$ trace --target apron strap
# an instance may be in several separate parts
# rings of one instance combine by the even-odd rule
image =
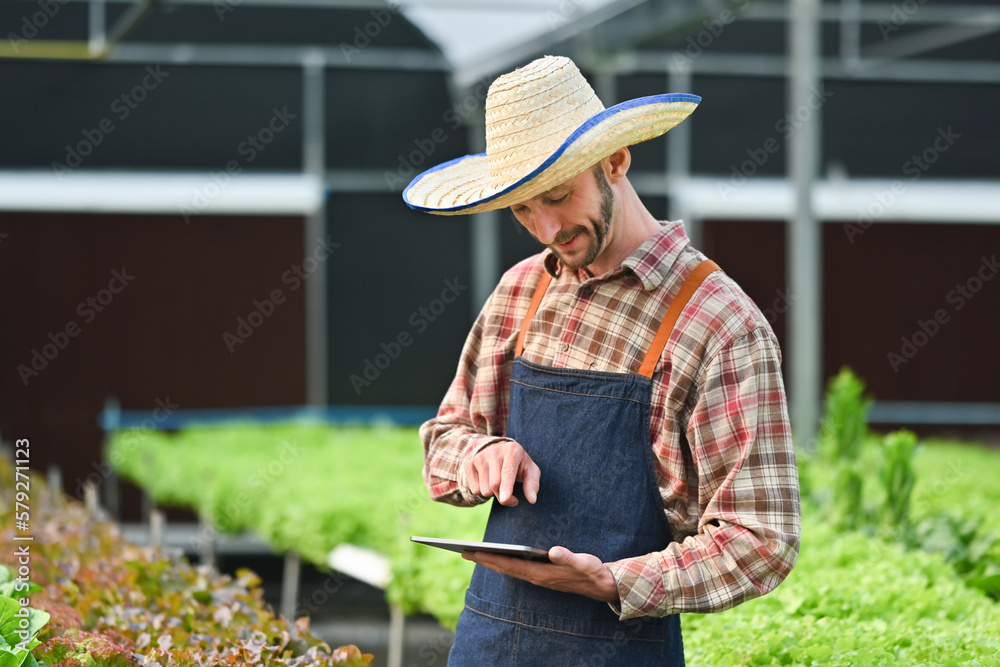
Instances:
[[[521,356],[527,331],[531,320],[536,312],[552,277],[547,270],[543,270],[542,277],[535,291],[527,313],[523,322],[517,339],[516,346],[515,356]]]
[[[656,364],[659,359],[676,322],[690,298],[708,275],[721,268],[711,260],[706,259],[695,268],[685,281],[674,299],[661,323],[639,370],[639,374],[651,378]],[[528,327],[539,306],[552,277],[547,271],[543,271],[541,279],[537,286],[517,338],[515,356],[521,356]]]
[[[674,299],[661,323],[639,370],[640,375],[651,378],[656,365],[678,318],[691,297],[708,275],[721,268],[711,260],[706,259],[695,268],[685,281],[677,295]]]

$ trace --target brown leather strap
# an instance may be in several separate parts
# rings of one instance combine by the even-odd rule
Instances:
[[[697,266],[684,282],[678,294],[674,299],[661,323],[639,370],[639,374],[651,378],[655,367],[670,336],[677,320],[690,298],[708,275],[721,268],[711,260],[705,260]]]
[[[547,270],[543,270],[542,278],[535,290],[534,294],[517,339],[516,346],[515,356],[521,356],[527,331],[531,320],[535,314],[552,277]]]

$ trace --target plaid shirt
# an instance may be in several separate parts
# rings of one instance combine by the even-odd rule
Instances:
[[[790,572],[797,558],[800,530],[799,489],[776,338],[759,309],[733,280],[718,271],[709,276],[685,308],[656,367],[653,378],[650,439],[664,510],[676,540],[663,551],[607,563],[620,590],[621,606],[611,605],[622,618],[723,610],[772,590]],[[480,313],[464,345],[456,375],[435,417],[420,428],[425,454],[424,477],[432,498],[458,505],[474,505],[486,500],[469,492],[461,463],[490,444],[504,439],[508,413],[509,382],[516,339],[543,269],[554,276],[525,337],[525,359],[548,366],[636,374],[666,310],[687,274],[706,257],[692,248],[680,222],[669,222],[612,271],[598,277],[565,268],[549,250],[529,258],[508,270]]]

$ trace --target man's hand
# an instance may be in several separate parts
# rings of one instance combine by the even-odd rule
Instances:
[[[522,482],[524,495],[528,502],[532,504],[536,502],[539,488],[540,470],[520,444],[513,441],[501,441],[488,446],[472,458],[464,463],[464,470],[468,487],[471,493],[487,498],[495,496],[501,504],[512,507],[517,505],[519,501],[513,494],[514,482]]]
[[[503,556],[486,552],[463,552],[463,558],[471,560],[499,573],[521,579],[537,585],[565,592],[578,594],[601,601],[617,603],[620,599],[615,580],[610,570],[599,558],[590,554],[574,553],[564,547],[554,546],[549,551],[550,563],[530,561],[519,558]]]

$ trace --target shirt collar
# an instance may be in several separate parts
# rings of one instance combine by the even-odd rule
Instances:
[[[683,249],[690,243],[681,221],[660,222],[661,228],[654,236],[644,242],[622,262],[621,267],[630,269],[637,277],[647,291],[655,289],[664,283],[673,265]],[[559,277],[563,266],[551,249],[546,249],[543,259],[543,264],[548,273],[554,277]],[[581,281],[587,278],[586,272],[581,271],[577,273]]]
[[[644,289],[652,290],[662,285],[666,280],[675,262],[683,250],[690,243],[681,221],[661,222],[661,230],[642,244],[622,262],[622,266],[631,269],[643,284]]]

